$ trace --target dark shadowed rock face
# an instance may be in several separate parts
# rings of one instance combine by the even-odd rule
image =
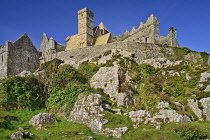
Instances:
[[[45,124],[51,124],[55,122],[57,122],[56,117],[53,115],[49,113],[40,113],[36,115],[31,118],[29,122],[30,124],[39,129],[40,125]]]

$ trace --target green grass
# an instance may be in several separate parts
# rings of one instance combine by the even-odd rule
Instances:
[[[173,131],[164,131],[152,129],[148,129],[144,130],[140,129],[134,129],[130,131],[125,135],[121,137],[122,140],[181,140],[181,139],[178,134],[177,134]]]
[[[92,132],[91,131],[88,127],[82,124],[71,122],[69,122],[65,120],[61,117],[57,117],[58,121],[58,122],[55,123],[50,125],[44,125],[44,130],[37,130],[31,125],[28,122],[33,116],[37,114],[42,112],[46,112],[46,110],[26,111],[10,110],[12,111],[0,111],[1,117],[3,117],[7,115],[10,115],[16,117],[18,121],[12,121],[10,122],[6,121],[7,125],[11,126],[9,127],[3,127],[1,124],[0,131],[0,139],[9,139],[10,135],[15,132],[19,131],[18,128],[21,127],[25,129],[25,132],[29,132],[36,135],[35,139],[42,139],[40,138],[51,140],[70,140],[86,138],[87,136],[91,136],[99,140],[106,140],[107,138],[107,137],[101,135],[97,135]],[[78,132],[84,133],[84,135],[79,135]],[[109,139],[115,139],[113,138],[108,138]],[[3,121],[3,119],[0,120]]]

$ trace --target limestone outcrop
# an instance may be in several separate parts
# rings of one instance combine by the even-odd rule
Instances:
[[[118,106],[123,106],[127,107],[133,103],[133,98],[132,100],[133,95],[131,91],[121,91],[121,83],[125,82],[129,83],[130,82],[125,80],[128,80],[120,67],[116,64],[114,66],[110,67],[101,67],[97,73],[93,76],[90,82],[90,85],[95,88],[99,88],[103,89],[104,93],[108,94],[110,96],[111,100],[116,101]]]
[[[69,117],[67,118],[69,122],[70,121],[71,121],[87,125],[94,133],[100,134],[108,136],[112,136],[117,138],[121,137],[124,133],[128,131],[128,128],[126,127],[114,128],[103,128],[103,125],[109,122],[109,120],[105,119],[105,114],[102,112],[104,111],[102,103],[102,96],[99,94],[94,94],[88,95],[80,94],[71,112]]]
[[[201,73],[200,82],[205,82],[209,79],[207,78],[210,78],[210,73],[206,72],[202,72],[204,73]]]
[[[194,99],[188,99],[188,105],[192,111],[193,111],[200,121],[203,121],[202,115],[202,111],[203,110],[199,109],[198,104],[198,100],[195,101]]]
[[[148,123],[155,124],[160,124],[164,123],[175,122],[182,123],[191,122],[191,120],[188,116],[179,114],[174,110],[168,109],[161,109],[159,112],[152,116],[149,111],[145,110],[141,110],[133,111],[129,112],[129,116],[133,122],[142,122],[146,124]]]
[[[149,112],[150,111],[144,110],[136,110],[138,111],[133,111],[129,112],[129,116],[133,122],[142,122],[146,119],[151,118],[151,116]]]
[[[17,132],[13,133],[10,137],[12,139],[23,139],[28,138],[33,139],[31,138],[35,135],[34,134],[27,132]]]
[[[203,108],[203,115],[207,116],[206,117],[206,120],[209,121],[210,121],[210,97],[206,98],[202,98],[200,101]]]
[[[49,113],[40,113],[32,117],[29,121],[29,123],[35,127],[37,128],[35,129],[41,129],[43,124],[51,124],[57,122],[57,120],[55,116]]]
[[[175,62],[165,59],[167,58],[156,58],[154,59],[147,59],[140,61],[140,64],[148,64],[156,68],[164,68],[173,66],[180,65],[180,63],[183,61],[173,61]]]
[[[188,100],[188,105],[192,110],[198,118],[200,121],[207,120],[205,121],[210,121],[210,97],[206,98],[203,98],[199,100],[189,99]]]

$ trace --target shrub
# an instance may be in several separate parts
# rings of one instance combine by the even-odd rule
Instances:
[[[181,137],[185,140],[190,140],[205,139],[208,135],[208,130],[204,127],[200,125],[187,123],[185,124],[181,124],[174,129],[175,132]]]
[[[65,113],[66,115],[70,115],[69,114],[74,105],[79,94],[83,93],[88,94],[92,91],[90,87],[88,85],[82,84],[75,82],[71,82],[67,84],[65,88],[57,87],[59,86],[55,87],[54,86],[49,88],[48,91],[48,92],[50,96],[48,99],[48,109],[52,110],[54,113],[62,106],[66,104],[66,108]]]
[[[97,65],[93,63],[89,63],[86,61],[87,62],[83,62],[82,65],[81,63],[78,69],[79,72],[84,75],[87,79],[88,81],[91,77],[92,78],[93,75],[98,71],[100,67]]]
[[[4,101],[4,106],[8,109],[12,108],[23,109],[31,110],[43,107],[45,102],[45,96],[43,92],[43,85],[41,85],[35,77],[31,76],[27,77],[12,77],[4,79],[1,83],[1,89],[0,91],[1,93],[6,95]]]
[[[45,89],[43,90],[47,91],[47,87],[48,87],[54,83],[52,83],[53,81],[53,77],[54,79],[56,72],[57,74],[58,67],[60,64],[64,62],[64,61],[58,59],[54,59],[52,60],[42,64],[39,69],[39,70],[43,70],[44,72],[44,77],[40,78],[43,80],[41,80],[45,85]]]
[[[53,79],[53,85],[56,86],[62,86],[62,87],[66,86],[69,82],[74,81],[76,81],[80,83],[87,83],[87,80],[84,75],[80,74],[73,66],[69,65],[63,65],[59,67]]]

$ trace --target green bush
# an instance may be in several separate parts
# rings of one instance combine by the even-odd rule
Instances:
[[[53,85],[55,86],[59,86],[63,87],[67,85],[68,83],[72,81],[76,81],[80,83],[87,83],[87,80],[84,75],[80,74],[73,66],[69,65],[63,65],[59,67],[53,79]]]
[[[156,74],[157,73],[156,69],[152,66],[147,64],[144,64],[140,65],[138,68],[137,66],[138,71],[140,71],[147,74],[152,76]]]
[[[97,65],[93,63],[89,63],[86,61],[87,62],[83,62],[82,65],[81,63],[78,69],[78,71],[82,74],[83,74],[89,81],[91,77],[92,78],[93,75],[98,71],[100,67]]]
[[[43,70],[56,69],[57,69],[60,64],[65,62],[62,60],[60,60],[56,58],[57,59],[54,59],[50,61],[46,62],[42,64],[41,65],[39,69],[40,71]]]
[[[31,110],[40,108],[44,106],[45,104],[45,99],[46,95],[44,95],[43,89],[43,85],[41,85],[35,77],[31,76],[27,77],[11,77],[4,79],[1,83],[1,91],[0,89],[1,94],[5,94],[6,95],[4,101],[4,106],[8,109],[16,108],[17,109],[24,109]]]
[[[194,140],[203,139],[207,138],[208,134],[208,130],[204,127],[200,125],[196,124],[193,124],[187,123],[185,124],[181,124],[174,129],[175,132],[181,137],[185,140]]]
[[[44,71],[44,77],[40,77],[40,79],[39,80],[44,83],[45,87],[45,89],[43,90],[47,91],[47,88],[51,85],[53,84],[53,80],[55,76],[56,72],[57,74],[58,67],[60,64],[64,62],[64,61],[58,59],[54,59],[52,60],[42,64],[39,69],[40,70]]]
[[[200,55],[203,60],[204,64],[206,64],[209,58],[209,54],[206,52],[200,52]]]
[[[67,116],[69,112],[70,112],[74,105],[79,94],[83,93],[87,94],[91,93],[91,89],[88,85],[82,84],[75,82],[71,82],[67,84],[65,88],[57,87],[59,86],[54,87],[54,86],[49,88],[48,91],[48,92],[50,96],[48,99],[48,109],[52,110],[54,113],[62,106],[66,104],[67,108],[67,110],[65,110]]]

